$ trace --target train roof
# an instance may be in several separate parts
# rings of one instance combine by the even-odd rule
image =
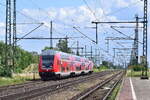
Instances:
[[[68,56],[72,56],[82,58],[89,60],[88,58],[83,57],[71,54],[65,53],[60,51],[52,50],[43,50],[41,55],[56,55],[54,54],[58,53]]]
[[[42,55],[54,55],[59,51],[53,50],[43,50],[41,54]]]

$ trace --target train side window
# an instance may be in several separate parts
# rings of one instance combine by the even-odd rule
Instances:
[[[76,57],[76,61],[80,61],[79,62],[82,60],[78,57]]]
[[[83,62],[82,64],[83,68],[85,65]]]
[[[76,70],[79,71],[81,70],[81,66],[76,66]]]
[[[69,71],[69,65],[67,68],[67,71]]]
[[[63,55],[62,54],[61,59],[65,60],[69,60],[69,56],[67,55]]]
[[[70,65],[70,67],[72,67],[74,63],[75,62],[71,62]]]
[[[86,68],[87,71],[89,69],[89,65],[87,65]]]

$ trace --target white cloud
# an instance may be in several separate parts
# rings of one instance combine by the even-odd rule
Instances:
[[[96,11],[95,15],[86,7],[88,6],[83,5],[75,8],[73,7],[56,8],[49,8],[44,10],[45,13],[42,12],[44,11],[39,11],[35,9],[24,9],[21,11],[27,15],[31,16],[32,18],[40,20],[42,22],[49,22],[47,21],[52,20],[56,21],[55,20],[66,23],[66,24],[70,24],[73,21],[78,24],[80,25],[84,25],[88,23],[92,23],[90,22],[96,19],[96,18],[99,19],[103,20],[105,19],[103,15],[103,10],[101,8],[97,8]],[[107,17],[111,20],[116,19],[116,17],[114,16],[109,16]]]
[[[61,18],[62,20],[68,16],[67,10],[63,8],[60,8],[59,13],[60,20]]]
[[[5,24],[2,22],[0,22],[0,35],[4,35],[5,33]]]
[[[81,27],[90,26],[96,26],[91,24],[91,21],[93,21],[97,18],[98,19],[101,21],[118,21],[121,15],[122,16],[127,16],[126,18],[128,18],[128,11],[127,12],[126,14],[122,13],[118,13],[120,14],[119,16],[111,15],[111,13],[113,13],[119,9],[121,8],[128,7],[125,10],[134,10],[137,11],[136,13],[142,12],[143,10],[143,1],[137,0],[101,0],[101,2],[97,0],[99,3],[96,4],[97,5],[95,8],[95,1],[96,0],[87,0],[90,7],[93,11],[94,14],[95,12],[95,16],[92,13],[88,8],[86,5],[82,5],[75,7],[50,8],[34,9],[30,9],[26,8],[22,9],[22,13],[26,15],[42,22],[48,27],[50,26],[49,24],[50,20],[53,20],[54,22],[54,28],[61,33],[65,33],[63,34],[70,33],[64,28],[72,28],[72,26],[77,26]],[[33,28],[33,25],[29,25],[21,26],[17,25],[17,31],[20,33],[25,33],[29,31]],[[24,18],[21,16],[17,16],[17,21],[20,22],[34,22],[34,20],[26,18],[25,16]],[[48,34],[44,31],[42,30],[46,30],[49,31],[49,28],[45,28],[41,27],[35,31],[39,33],[39,34],[43,34],[42,33],[47,35]],[[110,25],[102,25],[105,27],[100,26],[99,28],[99,32],[103,33],[103,31],[104,27],[108,29],[105,30],[111,33],[110,29]],[[5,34],[5,24],[1,22],[0,23],[0,35],[3,34]],[[104,40],[107,34],[104,37],[104,34],[100,34],[99,38],[103,38],[103,40],[99,40],[102,42],[106,42]],[[85,29],[81,30],[81,31],[87,33],[90,37],[90,31]],[[135,5],[130,6],[131,4],[133,4],[139,1],[139,3]],[[138,9],[130,9],[130,7],[137,8]],[[93,29],[91,29],[92,31],[92,36],[95,38],[93,34]],[[150,6],[148,6],[149,10],[150,13]],[[134,13],[130,16],[133,16],[134,18]],[[105,13],[109,15],[106,17]],[[148,33],[150,31],[150,27],[149,29]],[[104,43],[100,43],[103,44],[104,46]],[[130,5],[129,9],[128,8]],[[150,33],[149,36],[150,38]],[[150,45],[150,40],[149,43]]]
[[[0,22],[0,28],[5,27],[5,24],[2,22]]]
[[[54,19],[57,15],[56,9],[51,9],[49,10],[48,11],[49,17],[52,19]]]
[[[126,1],[126,2],[123,0],[115,0],[116,4],[115,2],[116,6],[121,7],[127,7],[129,4],[130,3]]]
[[[0,35],[4,35],[5,33],[5,29],[1,29],[0,27]]]

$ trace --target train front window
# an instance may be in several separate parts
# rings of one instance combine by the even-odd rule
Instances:
[[[54,61],[54,55],[45,55],[43,56],[42,57],[42,62],[43,68],[52,68]]]

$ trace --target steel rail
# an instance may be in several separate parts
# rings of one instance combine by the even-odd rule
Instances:
[[[104,73],[101,75],[99,74],[95,76],[90,77],[77,80],[70,81],[65,83],[60,84],[48,87],[47,87],[44,89],[37,90],[40,91],[39,93],[37,92],[28,93],[32,95],[28,95],[20,98],[17,100],[22,100],[23,99],[24,100],[33,98],[39,96],[44,95],[42,94],[53,92],[64,88],[68,88],[70,86],[74,85],[87,81],[94,79],[98,77],[102,77],[106,75],[108,75],[108,73]]]
[[[15,89],[23,87],[27,85],[35,84],[39,84],[43,81],[40,81],[38,78],[37,80],[25,82],[26,83],[14,84],[15,85],[2,86],[0,88],[0,93],[4,90],[11,89]]]
[[[117,82],[115,82],[115,83],[112,87],[107,93],[103,99],[103,100],[107,100],[108,98],[116,87],[123,79],[123,74]]]
[[[89,96],[89,95],[93,93],[97,90],[105,85],[115,78],[117,76],[121,74],[123,72],[120,72],[110,77],[105,80],[90,88],[80,94],[77,95],[72,98],[71,100],[83,100]]]
[[[92,79],[96,79],[95,78],[104,76],[111,73],[109,72],[111,71],[105,71],[107,72],[102,72],[93,76],[89,76],[86,78],[83,77],[83,78],[70,81],[59,83],[55,85],[46,86],[41,88],[40,87],[32,90],[19,93],[16,93],[15,95],[15,93],[2,96],[0,96],[0,99],[5,100],[13,100],[18,99],[16,100],[21,99],[29,99],[42,95],[46,93],[52,92],[63,88],[69,87],[69,86],[84,82],[84,81],[88,81]]]

